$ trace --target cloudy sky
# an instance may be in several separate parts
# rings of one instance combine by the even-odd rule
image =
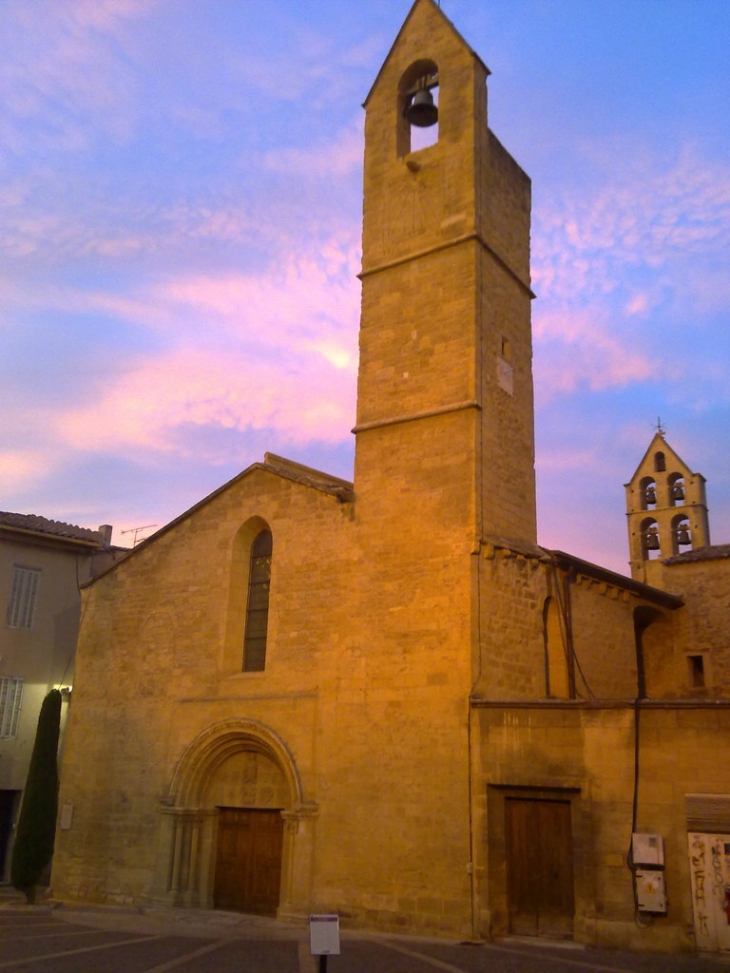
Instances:
[[[352,472],[358,318],[363,114],[361,104],[411,4],[406,0],[1,0],[0,28],[0,508],[90,525],[113,523],[116,543],[131,543],[130,528],[164,524],[269,450],[350,479]],[[668,440],[693,469],[706,475],[713,542],[730,542],[730,4],[725,0],[442,0],[442,9],[490,68],[490,127],[533,179],[533,268],[539,540],[624,573],[627,558],[624,489],[661,418]]]

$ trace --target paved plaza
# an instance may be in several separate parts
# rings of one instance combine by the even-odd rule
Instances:
[[[308,928],[239,914],[196,910],[81,908],[47,904],[27,906],[7,894],[0,902],[0,973],[167,973],[317,973],[318,961],[310,955]],[[341,955],[328,957],[327,973],[504,973],[718,973],[727,973],[730,963],[720,957],[670,956],[552,945],[545,942],[512,940],[494,944],[466,944],[447,941],[357,933],[344,930],[341,936]]]

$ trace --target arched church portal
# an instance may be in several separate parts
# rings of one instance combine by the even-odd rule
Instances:
[[[185,749],[175,769],[167,796],[162,803],[156,874],[150,898],[155,902],[190,907],[217,908],[261,914],[293,917],[306,914],[309,908],[313,830],[317,806],[304,800],[298,769],[286,745],[274,731],[256,720],[231,719],[213,725],[198,735]]]

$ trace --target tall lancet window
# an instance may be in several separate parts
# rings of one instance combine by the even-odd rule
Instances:
[[[243,671],[263,671],[265,667],[269,605],[272,551],[272,533],[268,530],[262,530],[255,538],[252,546],[251,553],[243,660]]]

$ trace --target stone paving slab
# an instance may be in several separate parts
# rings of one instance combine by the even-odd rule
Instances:
[[[309,927],[284,923],[277,920],[217,911],[152,908],[144,909],[72,906],[49,902],[27,907],[21,900],[0,896],[0,973],[222,973],[317,973],[318,961],[309,955]],[[730,956],[679,956],[593,949],[576,944],[552,944],[542,941],[516,939],[487,944],[463,944],[442,940],[341,931],[342,955],[329,957],[327,973],[729,973]]]

